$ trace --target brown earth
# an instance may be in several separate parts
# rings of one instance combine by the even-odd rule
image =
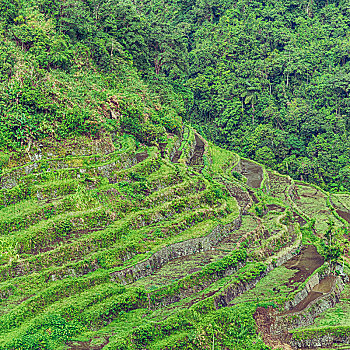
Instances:
[[[258,331],[261,335],[265,344],[273,349],[292,350],[291,346],[287,344],[291,335],[287,334],[283,336],[278,336],[271,334],[271,326],[274,322],[274,311],[272,307],[264,308],[259,306],[253,316],[255,320],[257,327]]]
[[[350,223],[350,213],[345,211],[343,211],[339,209],[336,210],[336,211],[340,217],[344,219],[349,223]]]
[[[242,159],[241,161],[242,171],[242,175],[244,175],[247,179],[247,184],[249,187],[256,188],[260,188],[262,180],[263,180],[263,170],[261,166],[254,163],[250,161]]]
[[[143,161],[148,158],[148,153],[146,152],[142,152],[138,153],[134,156],[136,156],[137,163],[139,163]]]
[[[189,162],[190,167],[191,166],[196,165],[202,165],[203,163],[203,156],[205,148],[205,145],[202,139],[197,135],[195,135],[195,139],[196,143],[195,147],[194,152]]]
[[[182,151],[177,150],[174,155],[171,161],[174,163],[178,163],[180,158],[182,154]]]
[[[291,277],[286,285],[291,288],[296,289],[298,284],[303,282],[318,268],[322,266],[324,262],[324,258],[318,253],[315,246],[309,245],[310,246],[303,247],[300,253],[292,258],[282,265],[289,269],[298,269],[297,273],[292,277]]]

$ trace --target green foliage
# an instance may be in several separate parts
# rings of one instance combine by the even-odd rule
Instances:
[[[256,328],[253,314],[255,311],[255,307],[251,304],[244,303],[233,307],[221,309],[209,315],[202,320],[197,327],[198,333],[195,343],[200,348],[204,348],[209,349],[213,347],[221,347],[229,349],[254,349],[258,350],[269,349],[256,335]]]
[[[20,3],[18,0],[1,0],[0,3],[0,11],[1,21],[4,21],[6,25],[7,24],[12,24],[15,20],[18,14]]]
[[[256,213],[259,217],[262,217],[266,211],[267,209],[267,207],[265,203],[264,202],[260,202],[254,205],[254,209]]]
[[[63,342],[68,342],[71,338],[82,330],[82,325],[74,321],[67,322],[65,319],[58,315],[52,314],[43,319],[40,324],[33,324],[25,333],[14,338],[9,348],[21,349],[25,350],[44,349],[51,350],[58,346]]]
[[[344,2],[333,1],[304,4],[281,1],[184,1],[34,0],[30,1],[0,0],[0,322],[0,349],[59,349],[67,346],[77,335],[100,347],[106,334],[109,339],[105,349],[267,349],[257,334],[253,317],[256,307],[276,306],[273,295],[275,286],[290,275],[264,281],[260,295],[254,287],[235,300],[239,305],[227,307],[227,300],[264,277],[268,266],[262,260],[292,244],[298,244],[291,210],[287,209],[281,221],[289,228],[284,230],[273,222],[277,212],[266,215],[266,203],[287,206],[290,179],[276,174],[279,201],[261,192],[252,206],[251,215],[241,216],[237,202],[249,202],[248,192],[237,190],[234,178],[243,181],[243,175],[232,170],[238,159],[232,149],[293,177],[317,183],[334,191],[349,188],[349,65],[347,32],[350,13]],[[324,218],[331,215],[332,206],[322,197],[312,199],[314,188],[304,186],[294,204],[312,219],[302,228],[304,243],[316,243],[328,261],[335,263],[342,252],[343,236],[349,232],[339,230],[339,222],[330,223],[327,230]],[[225,150],[205,142],[204,172],[188,171],[187,166],[195,141],[195,130],[181,123],[184,116],[214,141],[225,146]],[[182,152],[179,164],[173,165],[168,158],[177,150]],[[166,262],[172,275],[156,281]],[[291,298],[305,286],[305,280],[290,294]],[[218,183],[224,178],[233,180],[226,188]],[[165,155],[160,156],[159,143],[164,143]],[[268,185],[267,173],[264,168],[264,190]],[[184,249],[178,254],[173,253],[180,245]],[[325,243],[320,237],[325,231]],[[266,298],[259,302],[262,292]]]

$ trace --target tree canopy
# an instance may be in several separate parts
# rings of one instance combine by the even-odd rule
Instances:
[[[103,126],[97,106],[93,110],[92,105],[108,101],[111,95],[134,88],[133,95],[137,99],[137,85],[146,86],[153,109],[141,113],[146,120],[151,115],[150,121],[178,129],[181,116],[198,127],[217,144],[264,163],[270,167],[294,177],[316,183],[330,190],[350,189],[350,143],[349,139],[350,123],[350,69],[349,48],[350,1],[346,0],[313,1],[309,0],[272,1],[246,0],[229,1],[217,0],[160,1],[96,0],[34,0],[27,2],[16,0],[1,0],[0,82],[1,145],[23,146],[31,138],[38,138],[51,133],[68,136],[71,132],[89,132],[92,125],[95,129]],[[57,80],[79,79],[84,87],[74,92],[76,101],[60,95]],[[100,87],[85,102],[95,80]]]

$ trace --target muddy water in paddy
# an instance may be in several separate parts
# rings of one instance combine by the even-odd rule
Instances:
[[[260,188],[261,183],[263,179],[263,172],[262,167],[252,162],[245,160],[241,160],[242,171],[242,175],[244,175],[247,179],[247,185],[253,188]]]
[[[350,223],[350,213],[345,211],[343,211],[339,209],[336,210],[336,211],[340,217],[344,219],[349,223]]]
[[[326,294],[330,292],[335,281],[335,277],[333,276],[327,276],[309,292],[306,298],[299,303],[292,309],[285,313],[288,314],[298,312],[303,310],[313,301]]]
[[[300,253],[282,265],[289,269],[294,269],[298,270],[294,276],[289,280],[287,285],[293,288],[293,287],[297,288],[294,283],[301,283],[305,281],[316,269],[323,265],[324,259],[316,250],[315,246],[310,245],[303,248]]]
[[[316,269],[322,266],[324,262],[324,258],[319,254],[314,246],[310,245],[303,248],[301,252],[297,255],[282,265],[289,269],[296,269],[298,270],[294,276],[290,278],[287,284],[290,287],[295,290],[299,284],[304,282]],[[324,294],[330,292],[332,287],[335,280],[334,276],[329,276],[325,278],[309,292],[306,298],[304,299],[293,308],[285,313],[283,314],[288,314],[297,312],[301,311],[307,307],[310,303],[320,297]]]

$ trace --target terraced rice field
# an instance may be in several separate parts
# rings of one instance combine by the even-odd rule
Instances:
[[[220,329],[239,327],[233,320],[243,313],[252,323],[257,309],[268,302],[276,307],[275,315],[284,314],[288,298],[298,292],[325,262],[314,246],[301,246],[303,230],[309,230],[309,218],[315,218],[317,235],[321,238],[327,228],[327,220],[332,214],[325,194],[312,186],[296,184],[298,198],[293,202],[288,192],[293,180],[271,171],[265,171],[263,166],[211,145],[192,129],[186,127],[183,135],[169,135],[169,142],[150,147],[138,144],[131,136],[105,135],[97,140],[83,138],[60,144],[44,144],[26,159],[13,158],[2,170],[0,196],[0,349],[53,348],[64,349],[201,349],[211,345],[214,323],[221,324]],[[316,285],[288,313],[303,311],[311,302],[328,293],[323,287],[335,279],[329,274]],[[240,348],[253,349],[267,339],[262,326],[260,335],[254,329],[250,341]],[[226,337],[221,332],[216,341],[217,348],[235,348]],[[344,224],[334,217],[337,229]],[[264,180],[269,191],[261,191]],[[345,203],[342,198],[334,198],[339,203]],[[240,169],[240,177],[233,169]]]

